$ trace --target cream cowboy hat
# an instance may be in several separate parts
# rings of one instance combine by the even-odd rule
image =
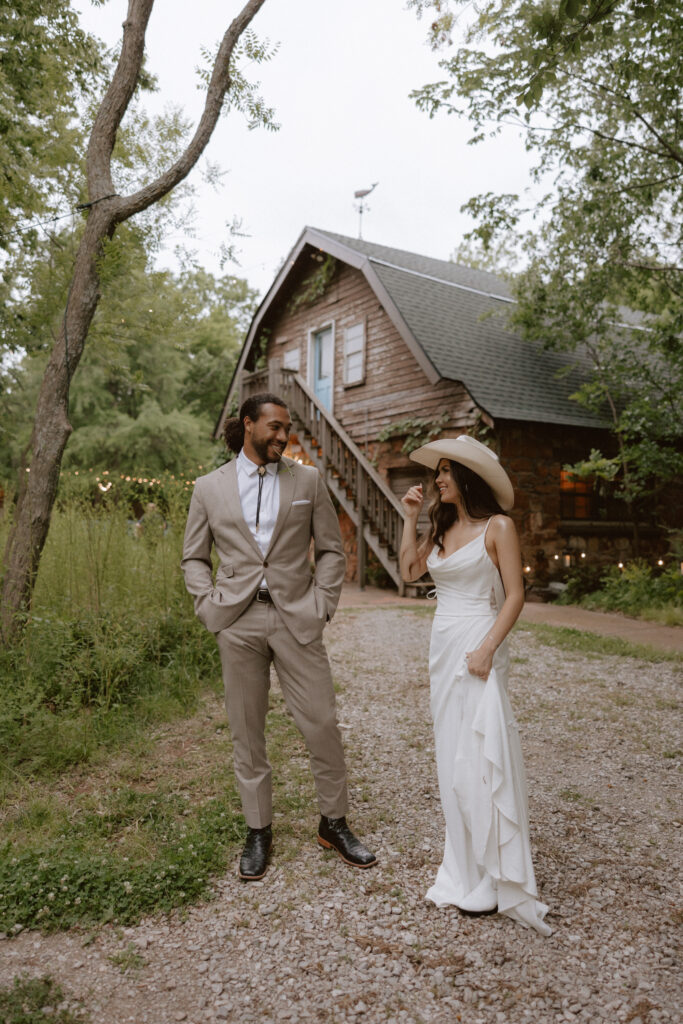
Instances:
[[[466,466],[482,478],[490,487],[501,508],[506,511],[510,510],[514,503],[514,490],[508,475],[500,464],[498,457],[494,451],[475,439],[463,434],[453,438],[443,438],[430,442],[409,454],[410,459],[430,468],[436,470],[441,459],[448,459]]]

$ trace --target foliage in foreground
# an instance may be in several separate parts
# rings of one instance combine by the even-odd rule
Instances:
[[[86,1018],[70,1009],[62,1007],[64,994],[60,986],[48,975],[41,978],[15,978],[12,986],[0,990],[0,1020],[5,1024],[47,1024],[84,1024]]]
[[[217,679],[215,643],[201,626],[172,612],[149,612],[143,620],[129,614],[121,617],[88,613],[73,620],[48,619],[35,623],[22,643],[0,652],[0,677],[11,682],[0,692],[0,755],[6,768],[41,777],[102,755],[104,750],[160,721],[191,713],[195,709],[201,687]]]

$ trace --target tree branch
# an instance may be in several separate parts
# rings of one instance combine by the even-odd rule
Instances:
[[[629,105],[633,114],[645,127],[667,153],[678,163],[683,165],[683,154],[670,143],[661,133],[656,130],[640,111],[637,105],[628,92],[621,92],[609,87],[603,82],[596,82],[584,76],[569,72],[567,76],[575,78],[586,86],[590,86],[598,91],[611,96],[616,97]],[[645,151],[656,155],[658,151],[641,146]],[[610,62],[610,66],[615,72],[614,66]]]
[[[132,195],[116,199],[114,207],[116,221],[121,222],[153,205],[180,183],[190,172],[206,147],[220,115],[225,96],[230,87],[230,62],[233,50],[241,35],[266,0],[249,0],[228,28],[221,42],[206,95],[205,107],[194,135],[187,147],[175,164],[151,183]],[[150,3],[150,0],[131,0],[131,3]]]
[[[86,161],[89,198],[91,202],[114,192],[111,170],[111,156],[115,144],[117,132],[134,92],[144,55],[145,35],[154,0],[129,0],[127,19],[123,24],[123,39],[120,55],[109,87],[100,105],[90,136]]]
[[[683,152],[678,150],[654,128],[640,111],[632,103],[634,115],[644,124],[646,128],[657,140],[662,148],[667,152],[673,160],[683,166]]]

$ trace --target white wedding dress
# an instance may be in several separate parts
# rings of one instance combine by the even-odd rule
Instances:
[[[543,919],[549,908],[538,900],[530,847],[526,784],[519,734],[506,691],[510,658],[506,641],[497,649],[487,682],[469,674],[464,655],[476,649],[490,629],[503,602],[504,592],[500,575],[485,549],[485,529],[481,535],[449,556],[441,559],[435,546],[426,563],[436,587],[437,600],[430,645],[431,710],[433,716],[439,789],[446,822],[445,853],[435,881],[425,897],[440,907],[451,905],[477,912],[495,909],[546,936],[552,932]]]

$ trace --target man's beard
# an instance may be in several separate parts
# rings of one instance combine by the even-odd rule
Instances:
[[[264,463],[278,463],[281,459],[281,451],[277,448],[274,453],[269,447],[274,443],[266,441],[257,441],[252,438],[252,447],[259,457]]]

